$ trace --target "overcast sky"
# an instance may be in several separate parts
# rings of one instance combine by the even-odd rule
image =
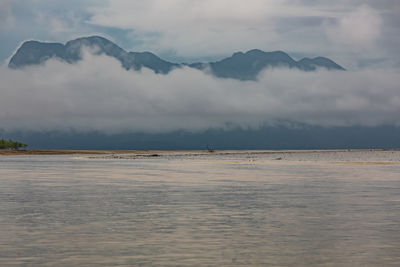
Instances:
[[[119,0],[72,0],[68,1],[50,0],[0,0],[0,59],[4,60],[10,56],[18,45],[24,40],[31,39],[64,42],[79,36],[98,34],[108,37],[127,50],[136,51],[151,51],[167,59],[177,61],[186,61],[215,59],[229,55],[236,51],[244,51],[256,48],[267,51],[283,50],[296,57],[321,55],[329,57],[348,68],[352,69],[369,67],[390,68],[400,66],[400,14],[400,1],[396,0],[267,0],[140,0],[131,1]]]
[[[267,123],[286,120],[324,126],[379,125],[400,125],[400,52],[400,0],[246,0],[142,0],[131,1],[113,0],[74,0],[66,1],[44,0],[0,0],[0,59],[4,62],[0,67],[0,125],[3,130],[63,130],[72,129],[84,131],[97,130],[106,132],[131,131],[164,132],[179,129],[197,131],[209,128],[224,128],[234,125],[256,128]],[[190,68],[177,69],[166,75],[158,75],[147,69],[138,72],[124,70],[115,59],[105,56],[95,56],[86,51],[83,60],[73,65],[52,59],[41,65],[17,70],[7,69],[6,60],[24,40],[33,39],[47,41],[65,42],[74,38],[94,34],[107,37],[128,51],[151,51],[170,60],[183,61],[215,59],[230,55],[236,51],[244,51],[256,48],[266,51],[283,50],[298,59],[303,56],[326,56],[345,67],[348,71],[328,71],[304,72],[286,69],[266,70],[260,74],[257,81],[242,81],[218,78]]]

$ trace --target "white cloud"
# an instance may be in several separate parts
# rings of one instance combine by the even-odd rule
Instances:
[[[167,75],[157,75],[145,68],[142,72],[125,71],[116,60],[105,56],[95,56],[85,53],[85,59],[75,65],[71,65],[53,60],[48,61],[44,66],[29,67],[22,70],[12,70],[2,67],[0,71],[0,126],[6,130],[24,129],[41,130],[61,130],[74,129],[82,131],[95,130],[107,132],[117,132],[125,130],[159,132],[180,129],[195,131],[215,127],[223,127],[230,123],[247,127],[254,127],[277,120],[289,120],[327,126],[342,125],[370,125],[391,124],[400,125],[400,97],[398,93],[399,73],[391,71],[345,71],[331,72],[327,71],[305,72],[284,69],[276,70],[267,70],[260,75],[259,81],[241,81],[229,79],[219,79],[190,68],[177,69]]]
[[[340,17],[336,23],[328,22],[326,24],[326,32],[328,36],[334,43],[344,45],[351,46],[354,50],[358,50],[361,48],[371,48],[376,42],[380,36],[383,25],[383,22],[378,12],[367,5],[363,5],[351,12],[345,13]]]

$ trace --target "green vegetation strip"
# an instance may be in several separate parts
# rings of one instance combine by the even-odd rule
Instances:
[[[9,149],[18,150],[19,148],[23,148],[27,147],[27,144],[24,144],[20,142],[9,140],[0,139],[0,149]]]

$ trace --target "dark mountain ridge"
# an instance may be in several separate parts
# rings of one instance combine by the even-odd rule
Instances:
[[[65,45],[60,43],[49,43],[34,41],[30,41],[24,42],[11,59],[8,66],[15,69],[27,66],[41,64],[52,57],[69,63],[73,63],[82,59],[81,50],[85,47],[93,48],[94,54],[98,55],[103,54],[114,58],[121,62],[122,67],[128,70],[139,70],[144,67],[151,69],[156,73],[166,74],[175,68],[187,66],[201,70],[210,69],[215,76],[223,78],[231,78],[243,80],[255,80],[260,72],[265,68],[273,68],[278,67],[293,68],[305,71],[314,71],[318,68],[324,68],[330,70],[344,70],[344,68],[328,58],[318,57],[312,59],[306,58],[296,61],[283,51],[266,52],[256,49],[251,50],[245,53],[241,52],[234,53],[231,57],[226,58],[216,62],[205,63],[179,64],[163,60],[151,52],[128,52],[109,40],[99,36],[92,36],[88,37],[84,37],[69,41]]]
[[[344,127],[332,127],[328,128],[309,125],[277,125],[275,126],[265,126],[258,129],[245,129],[239,128],[228,130],[209,129],[203,132],[174,131],[166,133],[151,133],[131,132],[112,134],[97,132],[82,132],[66,131],[40,132],[23,131],[2,133],[8,137],[29,144],[29,149],[144,149],[185,150],[198,149],[202,150],[209,148],[218,150],[225,149],[350,149],[400,149],[400,127],[386,125],[373,127],[354,126]]]

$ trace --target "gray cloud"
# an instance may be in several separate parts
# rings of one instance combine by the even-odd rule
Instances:
[[[267,70],[261,74],[258,81],[240,81],[228,79],[219,79],[190,68],[177,69],[166,75],[157,75],[146,69],[141,72],[125,71],[116,60],[105,56],[94,56],[85,51],[84,60],[74,65],[70,65],[52,59],[43,66],[30,67],[22,70],[11,70],[3,66],[0,71],[0,126],[6,130],[24,129],[41,130],[64,130],[73,129],[81,131],[97,130],[106,132],[133,131],[162,132],[179,129],[194,131],[204,130],[210,127],[224,128],[232,124],[247,127],[255,127],[278,120],[289,120],[326,126],[347,125],[374,125],[387,124],[400,125],[400,97],[398,91],[400,76],[396,71],[367,70],[361,71],[332,72],[320,70],[316,72],[303,72],[285,69]]]
[[[9,24],[12,24],[14,20],[14,17],[12,13],[12,1],[10,0],[2,0],[0,3],[0,30],[3,30],[12,25]]]

